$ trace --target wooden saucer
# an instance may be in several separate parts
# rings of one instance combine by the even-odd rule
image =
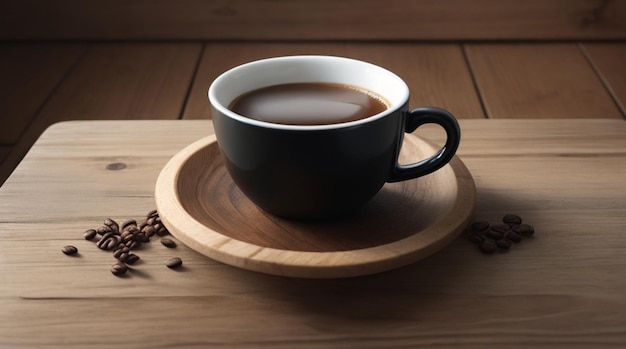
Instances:
[[[192,249],[208,257],[236,267],[276,275],[309,278],[334,278],[358,276],[380,272],[406,265],[439,251],[459,235],[471,218],[475,202],[475,187],[471,174],[459,158],[455,156],[449,164],[434,173],[417,179],[385,185],[381,191],[357,213],[339,220],[317,221],[298,221],[283,219],[264,212],[247,199],[235,185],[224,167],[215,136],[209,136],[190,145],[174,156],[161,171],[156,184],[155,197],[160,217],[172,235]],[[438,148],[417,136],[406,135],[400,161],[411,162],[432,155]]]

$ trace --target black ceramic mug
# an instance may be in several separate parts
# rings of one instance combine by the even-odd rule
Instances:
[[[229,173],[236,184],[246,196],[260,208],[270,213],[287,218],[308,219],[334,217],[354,211],[373,197],[385,183],[408,180],[429,174],[447,164],[455,154],[460,141],[460,129],[454,117],[446,111],[438,108],[420,108],[408,112],[409,88],[401,78],[384,68],[358,60],[329,56],[288,56],[260,60],[236,67],[222,74],[211,84],[208,93],[218,145]],[[292,83],[327,83],[358,87],[384,98],[387,109],[377,114],[354,121],[313,125],[296,125],[261,121],[238,114],[229,109],[234,100],[244,94],[264,87]],[[439,124],[447,134],[446,144],[430,158],[420,159],[409,165],[399,165],[398,158],[404,135],[427,123]]]

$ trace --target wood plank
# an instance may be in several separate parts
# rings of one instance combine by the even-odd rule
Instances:
[[[40,134],[51,124],[67,120],[122,119],[176,119],[180,116],[201,50],[201,43],[137,43],[133,44],[119,43],[89,45],[88,51],[50,98],[22,135],[0,170],[0,177],[8,176]],[[115,130],[104,130],[101,132],[118,132]]]
[[[589,63],[576,44],[468,44],[465,49],[488,116],[492,118],[622,118],[621,113]]]
[[[507,252],[485,256],[465,239],[459,239],[432,257],[394,271],[366,277],[320,281],[274,277],[232,268],[202,256],[181,245],[170,251],[154,241],[138,252],[142,259],[125,278],[117,278],[108,273],[113,257],[82,238],[82,230],[101,224],[103,217],[138,218],[154,207],[154,183],[162,167],[179,149],[212,132],[209,121],[104,121],[60,123],[48,129],[7,184],[0,189],[0,274],[4,281],[0,291],[0,346],[29,348],[36,347],[92,348],[117,346],[128,348],[232,347],[319,348],[431,347],[464,348],[620,348],[626,341],[626,279],[619,277],[626,267],[623,228],[626,224],[626,192],[623,184],[626,173],[626,121],[605,120],[460,120],[466,137],[459,154],[477,182],[477,217],[495,222],[505,213],[518,213],[538,230],[534,237],[523,240]],[[165,268],[162,263],[174,254],[183,258],[185,268],[175,271]],[[81,254],[74,259],[59,252],[66,244],[76,244]],[[129,165],[122,171],[106,171],[108,161],[123,161]],[[94,335],[94,325],[116,335]],[[101,132],[113,129],[118,133]]]
[[[459,118],[480,118],[484,117],[476,90],[473,85],[470,73],[459,45],[453,44],[368,43],[207,43],[202,57],[184,113],[184,119],[210,118],[210,110],[207,98],[207,90],[212,81],[225,70],[246,62],[263,58],[286,55],[303,54],[314,54],[337,55],[360,59],[377,64],[397,73],[407,82],[411,91],[411,106],[415,107],[428,105],[446,108]]]
[[[613,97],[621,110],[623,115],[626,117],[626,43],[585,43],[582,47],[586,53]]]
[[[18,44],[5,44],[0,44],[0,144],[12,144],[16,143],[21,134],[65,75],[86,50],[85,46],[78,44],[34,44],[30,43]]]
[[[252,0],[231,1],[225,0],[204,1],[200,0],[136,0],[132,1],[118,0],[101,1],[59,0],[52,2],[45,0],[3,0],[0,4],[0,39],[222,39],[290,39],[300,40],[357,39],[361,40],[384,39],[456,40],[461,39],[607,39],[626,38],[626,0],[602,1],[574,0],[529,0],[522,3],[515,0],[477,0],[469,2],[462,0],[349,0],[345,1],[325,0],[258,1]]]

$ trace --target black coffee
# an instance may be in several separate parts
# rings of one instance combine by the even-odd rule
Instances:
[[[293,83],[270,86],[251,91],[240,96],[231,103],[229,109],[240,115],[256,120],[274,123],[294,125],[316,125],[333,124],[353,121],[366,118],[377,114],[387,109],[388,105],[385,99],[368,90],[353,86],[330,83]]]

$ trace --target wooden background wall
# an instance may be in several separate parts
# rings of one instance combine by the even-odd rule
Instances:
[[[519,40],[626,39],[626,1],[620,0],[325,0],[0,0],[0,40],[263,40]]]

